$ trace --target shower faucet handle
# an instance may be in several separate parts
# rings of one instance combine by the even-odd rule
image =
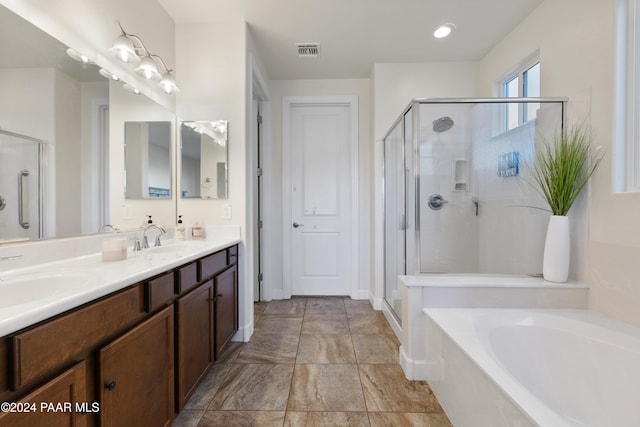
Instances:
[[[433,194],[429,196],[427,203],[429,207],[433,210],[441,210],[445,203],[449,203],[448,202],[442,195],[438,194]]]

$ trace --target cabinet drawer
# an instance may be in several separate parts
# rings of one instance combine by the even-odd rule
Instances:
[[[178,268],[177,293],[180,294],[184,293],[195,287],[198,283],[198,265],[195,261],[194,263]]]
[[[228,265],[232,265],[237,264],[238,258],[238,247],[237,245],[227,249],[228,255]]]
[[[145,284],[146,292],[145,308],[147,312],[151,312],[158,308],[171,303],[175,294],[175,285],[173,272],[168,273],[150,280]]]
[[[198,261],[199,267],[199,281],[202,281],[211,277],[217,273],[223,270],[227,267],[227,251],[223,250],[211,255],[204,258]]]
[[[32,381],[69,361],[75,356],[89,349],[109,337],[134,324],[143,315],[143,304],[140,286],[136,286],[40,325],[12,337],[13,345],[12,390],[17,390]]]

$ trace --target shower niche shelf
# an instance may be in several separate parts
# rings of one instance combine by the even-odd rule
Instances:
[[[453,175],[454,179],[453,186],[453,191],[468,191],[468,163],[466,159],[455,159],[453,163]]]

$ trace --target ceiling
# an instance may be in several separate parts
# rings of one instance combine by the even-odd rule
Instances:
[[[247,21],[271,79],[369,78],[374,63],[387,63],[479,60],[525,18],[543,0],[158,0],[177,24],[193,22]],[[296,43],[310,43],[321,44],[320,56],[314,59],[298,58]],[[434,28],[441,23],[454,23],[457,29],[446,39],[435,39],[432,35]]]

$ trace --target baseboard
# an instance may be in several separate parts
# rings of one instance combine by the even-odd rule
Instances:
[[[375,297],[375,296],[370,293],[368,298],[371,303],[374,310],[378,310],[378,311],[382,309],[382,298]]]
[[[427,378],[427,366],[426,361],[418,361],[408,358],[405,352],[403,347],[401,345],[399,352],[400,365],[403,370],[405,377],[409,380],[414,380],[425,381]]]
[[[238,331],[237,331],[232,338],[232,341],[237,342],[248,342],[253,334],[254,329],[253,320],[250,323],[240,327]]]
[[[283,294],[283,289],[272,289],[271,292],[271,299],[274,300],[282,300],[284,299]]]
[[[357,298],[355,299],[362,300],[368,300],[369,298],[369,291],[368,289],[362,290],[362,289],[358,291]]]

